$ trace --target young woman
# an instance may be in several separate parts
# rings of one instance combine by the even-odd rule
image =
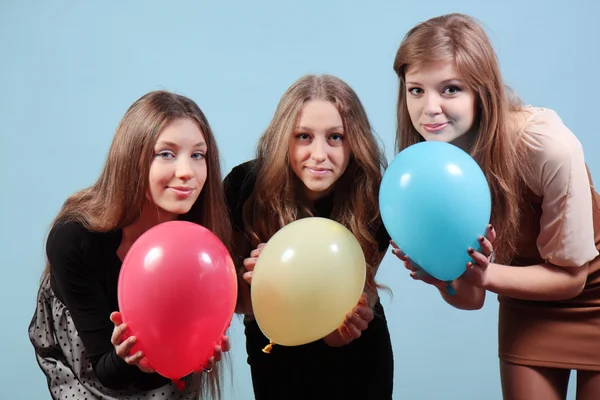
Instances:
[[[47,379],[52,399],[197,399],[201,393],[219,394],[219,371],[200,371],[185,378],[186,387],[181,391],[169,380],[152,371],[141,352],[129,354],[135,342],[135,336],[122,340],[126,327],[118,313],[117,286],[122,260],[136,239],[148,229],[162,222],[177,219],[183,219],[201,224],[215,233],[224,243],[229,244],[231,231],[221,185],[221,176],[218,151],[212,131],[203,113],[191,99],[159,90],[146,94],[131,106],[119,124],[103,170],[94,185],[70,196],[53,222],[46,244],[48,262],[38,294],[38,305],[28,331],[38,362]],[[216,346],[209,370],[231,346],[224,336],[222,346]]]
[[[480,237],[481,252],[466,248],[472,258],[464,275],[453,283],[456,294],[446,295],[444,284],[417,270],[400,248],[392,251],[404,261],[412,277],[436,285],[447,302],[460,309],[477,309],[483,306],[486,290],[499,295],[499,352],[504,399],[565,399],[570,369],[577,370],[577,400],[597,399],[600,392],[600,271],[600,197],[594,190],[585,164],[582,145],[553,110],[523,105],[504,88],[496,55],[484,30],[474,19],[459,13],[434,18],[418,25],[409,31],[399,48],[394,64],[399,81],[397,146],[399,151],[425,139],[449,142],[469,152],[482,168],[490,184],[492,196],[492,222],[486,238]]]
[[[378,209],[378,190],[386,160],[377,145],[364,109],[356,94],[346,83],[332,76],[311,76],[302,77],[285,92],[266,131],[260,139],[256,159],[235,167],[225,179],[225,190],[234,229],[234,247],[245,281],[241,279],[238,312],[245,314],[245,330],[248,356],[256,399],[317,399],[348,398],[391,399],[393,383],[393,355],[386,319],[378,295],[375,277],[379,263],[389,245],[389,237],[382,224]],[[267,355],[261,350],[270,342],[262,333],[252,315],[249,290],[253,268],[262,247],[280,228],[293,221],[307,216],[321,216],[337,221],[352,231],[362,246],[368,264],[364,298],[347,317],[343,325],[322,340],[296,347],[277,346]]]

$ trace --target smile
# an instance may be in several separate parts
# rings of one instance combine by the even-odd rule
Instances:
[[[446,123],[434,124],[423,124],[423,128],[428,132],[437,132],[445,128],[448,124],[447,121]]]
[[[193,188],[185,187],[167,187],[167,189],[173,192],[180,198],[184,198],[190,195],[191,195],[194,190]]]
[[[318,176],[322,176],[330,172],[331,171],[330,169],[314,167],[304,167],[312,174]]]

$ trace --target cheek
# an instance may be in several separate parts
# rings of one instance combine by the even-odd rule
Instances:
[[[412,123],[415,124],[417,119],[420,114],[420,112],[417,101],[414,99],[410,99],[410,97],[407,101],[406,105],[408,113]]]

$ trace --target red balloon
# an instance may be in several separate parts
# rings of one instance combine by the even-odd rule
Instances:
[[[162,375],[175,381],[195,371],[201,370],[213,353],[214,346],[219,343],[232,319],[237,299],[237,279],[233,261],[223,242],[209,230],[200,225],[184,221],[171,221],[153,227],[138,238],[125,257],[120,273],[118,287],[118,301],[123,320],[128,326],[129,334],[136,336],[136,344],[131,354],[141,349],[152,368]]]

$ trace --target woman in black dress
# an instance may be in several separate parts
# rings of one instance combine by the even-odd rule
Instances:
[[[393,356],[389,333],[375,278],[378,266],[389,244],[389,237],[381,221],[378,206],[378,191],[386,161],[378,146],[364,109],[357,95],[346,83],[334,76],[310,76],[299,79],[285,92],[266,131],[260,139],[256,159],[234,167],[223,182],[234,230],[234,250],[240,274],[238,313],[243,313],[248,357],[256,399],[391,399],[393,386]],[[318,216],[332,219],[347,227],[361,244],[367,264],[367,276],[363,298],[339,328],[321,340],[295,347],[274,346],[269,355],[261,350],[270,342],[262,333],[252,315],[250,288],[253,268],[262,246],[282,227],[298,219],[310,216]]]

